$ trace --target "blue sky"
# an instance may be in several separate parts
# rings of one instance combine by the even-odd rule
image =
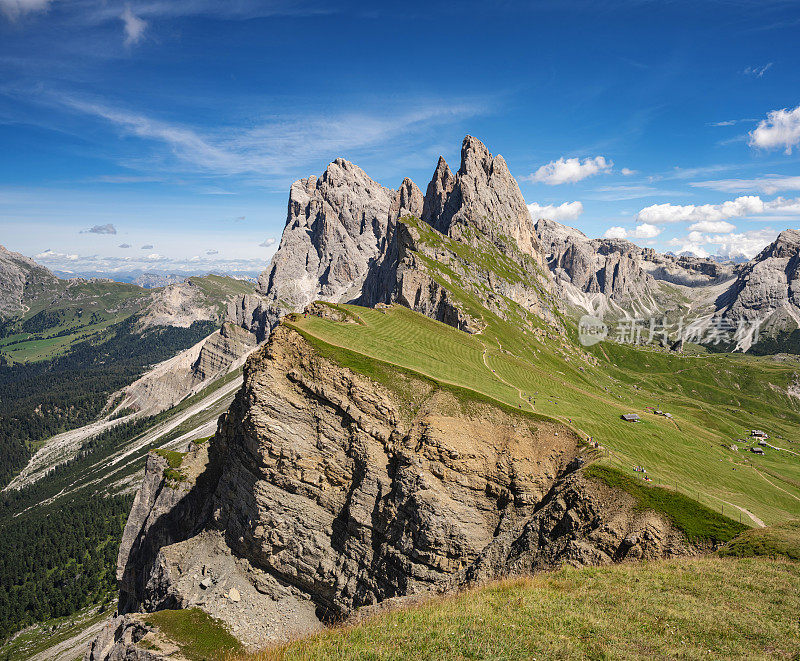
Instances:
[[[386,186],[395,187],[408,175],[424,190],[441,153],[455,169],[463,136],[472,133],[505,157],[535,215],[550,215],[593,236],[623,236],[660,250],[753,255],[784,227],[800,227],[800,7],[797,1],[667,2],[663,1],[354,3],[187,0],[0,0],[0,242],[55,268],[87,273],[131,269],[260,271],[274,251],[284,224],[288,189],[294,179],[321,172],[338,155],[353,161]]]

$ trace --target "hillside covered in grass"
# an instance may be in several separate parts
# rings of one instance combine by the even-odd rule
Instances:
[[[800,444],[795,432],[800,422],[800,403],[786,391],[798,365],[763,358],[721,354],[682,355],[603,342],[590,354],[558,335],[537,332],[537,328],[503,320],[484,309],[482,313],[489,323],[481,334],[466,334],[400,306],[383,309],[338,306],[358,319],[353,324],[310,315],[296,315],[286,322],[300,332],[324,355],[391,388],[394,370],[401,369],[423,375],[444,386],[456,385],[514,408],[563,423],[601,445],[602,461],[631,475],[643,485],[642,474],[631,471],[634,466],[644,467],[653,484],[677,491],[719,513],[748,525],[777,522],[800,515]],[[762,457],[747,451],[755,443],[741,442],[755,426],[769,432],[779,450],[768,448]],[[620,415],[632,412],[641,415],[640,423],[625,423]],[[653,414],[653,408],[671,412],[672,419]]]

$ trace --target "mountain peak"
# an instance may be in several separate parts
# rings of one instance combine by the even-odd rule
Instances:
[[[484,144],[478,139],[472,136],[466,135],[462,143],[461,156],[461,163],[459,171],[460,175],[473,173],[478,169],[482,169],[488,176],[492,171],[493,159],[491,154]]]
[[[778,258],[792,257],[800,252],[800,230],[792,229],[787,229],[780,233],[773,243],[769,245],[756,257],[754,261],[759,262],[771,257]]]

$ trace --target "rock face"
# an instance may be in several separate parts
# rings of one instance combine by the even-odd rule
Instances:
[[[438,391],[431,383],[399,375],[391,389],[322,357],[296,332],[283,325],[276,327],[267,344],[249,357],[244,385],[211,442],[207,462],[202,449],[184,459],[185,482],[169,483],[160,457],[150,458],[145,480],[128,521],[120,551],[121,610],[200,607],[223,621],[251,648],[311,632],[358,609],[404,596],[456,589],[471,582],[567,564],[602,564],[624,558],[656,557],[693,551],[669,523],[655,514],[638,512],[632,500],[582,476],[579,440],[569,429],[507,409],[460,399],[457,391]]]
[[[741,323],[749,330],[739,338],[738,347],[747,350],[754,340],[753,335],[749,331],[758,327],[760,332],[770,334],[783,331],[790,331],[800,327],[800,230],[786,230],[749,263],[743,265],[733,286],[721,296],[718,302],[721,308],[718,315],[737,326]]]
[[[182,276],[173,274],[165,275],[154,273],[142,273],[133,280],[133,283],[147,289],[163,287],[173,284],[177,284],[185,280],[185,276]]]
[[[230,323],[224,323],[220,330],[215,332],[192,347],[157,365],[133,383],[111,396],[118,409],[132,409],[142,414],[152,415],[172,407],[188,396],[200,390],[217,378],[242,365],[247,355],[257,345],[254,335]]]
[[[470,135],[463,140],[461,155],[461,165],[456,175],[452,175],[444,159],[440,159],[425,198],[422,219],[443,234],[469,243],[471,237],[469,229],[476,229],[496,243],[503,245],[505,237],[512,237],[520,251],[540,260],[541,252],[538,240],[532,229],[531,217],[517,183],[511,174],[502,156],[498,155],[493,157],[483,143]]]
[[[212,321],[218,319],[217,301],[212,302],[206,301],[202,290],[190,280],[187,279],[181,282],[167,285],[162,289],[152,293],[138,323],[138,327],[142,330],[153,327],[162,326],[170,326],[187,328],[196,321]]]
[[[59,281],[49,270],[21,254],[10,251],[0,245],[0,320],[7,319],[25,311],[24,301],[37,296],[44,291],[54,289]]]
[[[423,250],[399,220],[407,216],[422,220],[444,237],[482,250],[488,242],[523,265],[525,257],[535,265],[542,264],[542,254],[525,201],[502,156],[493,156],[479,140],[467,135],[462,145],[460,169],[454,175],[441,157],[424,196],[414,182],[406,177],[397,191],[381,187],[356,166],[339,158],[332,163],[320,179],[313,177],[296,182],[291,188],[287,221],[281,243],[268,269],[260,276],[257,294],[243,297],[229,307],[227,319],[253,332],[261,342],[283,314],[301,310],[313,300],[370,304],[397,301],[427,315],[463,329],[471,326],[467,315],[436,282],[420,260],[409,259],[410,252]],[[540,309],[539,298],[529,286],[527,292],[517,292],[515,299]],[[542,284],[532,265],[526,264],[532,279]],[[429,251],[427,258],[441,259]]]
[[[547,265],[553,275],[562,299],[571,306],[599,317],[606,315],[644,317],[677,311],[685,300],[690,300],[699,308],[711,307],[707,312],[713,312],[715,298],[735,280],[735,267],[729,263],[720,263],[713,260],[660,254],[651,249],[639,247],[625,240],[617,239],[590,239],[577,230],[546,219],[538,219],[535,229],[545,249]]]
[[[390,208],[395,193],[375,182],[355,165],[343,159],[335,159],[320,178],[312,177],[295,182],[290,189],[287,220],[279,248],[268,267],[259,278],[256,296],[249,297],[230,309],[229,318],[255,333],[261,342],[283,313],[302,309],[313,300],[347,301],[356,298],[370,265],[384,247]]]
[[[138,645],[150,632],[150,628],[145,625],[136,618],[131,616],[117,616],[107,622],[102,632],[91,643],[84,657],[85,661],[161,661],[168,658],[162,654],[148,650]]]

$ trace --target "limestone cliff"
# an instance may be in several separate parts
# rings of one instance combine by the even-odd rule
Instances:
[[[370,265],[384,246],[390,207],[395,193],[381,186],[355,165],[343,159],[335,159],[319,179],[313,176],[295,182],[290,189],[287,219],[279,247],[268,267],[259,278],[255,295],[245,297],[229,308],[229,318],[254,333],[261,341],[285,312],[300,310],[313,300],[347,301],[356,298]]]
[[[751,261],[741,266],[735,283],[720,298],[718,316],[728,320],[737,327],[741,324],[746,330],[738,339],[738,348],[747,350],[754,341],[753,331],[757,329],[760,334],[773,334],[783,331],[791,331],[800,327],[800,230],[787,230],[779,234],[778,238]]]
[[[111,397],[116,410],[131,409],[141,414],[152,415],[172,407],[188,396],[200,390],[219,377],[241,366],[247,355],[256,345],[255,337],[240,327],[226,322],[220,329],[190,348],[155,366],[141,377]]]
[[[639,512],[631,498],[583,478],[580,440],[567,428],[452,388],[443,389],[425,379],[398,372],[391,382],[376,381],[326,358],[291,327],[279,325],[267,344],[248,358],[243,387],[207,449],[196,449],[183,460],[178,481],[166,474],[163,460],[153,456],[127,524],[119,558],[122,611],[199,607],[221,620],[248,645],[255,647],[307,633],[388,599],[457,589],[471,582],[556,566],[606,563],[625,558],[659,557],[693,550],[669,522],[652,512]],[[132,634],[136,624],[119,625],[120,636]]]
[[[7,250],[4,246],[0,246],[0,320],[6,319],[22,313],[26,310],[25,301],[38,296],[43,292],[57,289],[58,278],[46,268],[40,265],[33,260],[18,253]]]

